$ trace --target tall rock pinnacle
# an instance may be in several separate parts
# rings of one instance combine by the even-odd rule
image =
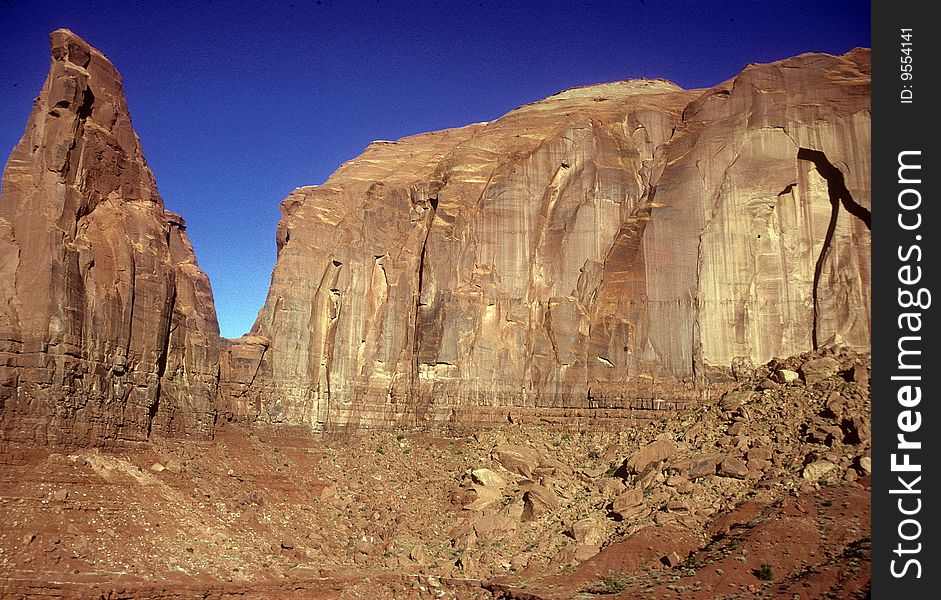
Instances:
[[[218,382],[219,336],[209,281],[197,265],[181,217],[166,211],[130,120],[120,76],[106,57],[67,29],[51,33],[52,60],[49,75],[35,104],[24,135],[10,157],[3,175],[0,203],[0,439],[75,444],[144,439],[152,435],[211,434],[215,419],[214,399]]]

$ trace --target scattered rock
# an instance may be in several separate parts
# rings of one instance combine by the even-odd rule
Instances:
[[[675,567],[681,563],[682,561],[681,557],[674,551],[664,556],[660,559],[663,564],[669,567]]]
[[[792,383],[798,380],[800,376],[798,372],[787,369],[780,369],[775,372],[773,377],[774,381],[780,384],[787,384]]]
[[[483,468],[472,470],[471,475],[473,481],[483,486],[487,486],[499,488],[504,488],[507,484],[506,480],[497,473],[489,469]]]
[[[657,440],[645,446],[632,455],[625,463],[629,471],[638,474],[642,474],[655,463],[668,459],[676,453],[676,445],[673,441],[666,439]]]
[[[474,485],[472,489],[475,495],[474,500],[464,506],[464,509],[474,511],[481,511],[489,507],[495,503],[503,500],[503,492],[501,488],[493,486],[484,486]]]
[[[839,371],[840,365],[834,358],[827,356],[811,359],[803,363],[800,368],[800,373],[808,386],[812,385],[820,381],[832,377]]]
[[[803,470],[802,476],[805,480],[812,481],[817,481],[833,472],[838,467],[830,461],[824,460],[819,460],[806,465]]]
[[[498,514],[480,516],[473,524],[473,528],[478,538],[486,542],[493,542],[509,535],[516,531],[517,526],[514,520],[504,515]]]
[[[604,527],[592,519],[582,519],[573,523],[573,525],[564,533],[580,544],[595,545],[599,545],[606,540],[606,531]]]
[[[286,536],[281,539],[280,546],[283,549],[287,549],[289,550],[295,548],[295,542],[293,536]]]
[[[620,495],[612,502],[611,511],[614,517],[619,520],[625,520],[643,513],[646,509],[644,502],[644,494],[642,489],[635,488],[627,491]]]
[[[727,457],[718,465],[718,474],[721,476],[739,479],[745,479],[748,475],[748,469],[746,465],[741,459],[734,457]]]
[[[537,484],[532,484],[523,496],[524,507],[523,505],[522,519],[525,521],[530,521],[549,513],[559,508],[559,500],[556,494],[550,489],[544,486]]]
[[[528,478],[533,477],[533,472],[540,464],[540,456],[539,452],[532,448],[524,446],[506,444],[495,447],[491,453],[492,458],[496,461],[506,470]]]

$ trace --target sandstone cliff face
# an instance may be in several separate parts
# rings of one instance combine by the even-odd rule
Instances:
[[[805,351],[837,334],[851,346],[869,347],[869,53],[860,49],[841,57],[812,54],[768,65],[751,65],[734,79],[709,90],[686,91],[661,80],[630,81],[570,90],[514,111],[494,122],[373,144],[321,186],[299,188],[283,202],[278,237],[279,254],[267,300],[250,335],[228,344],[222,360],[224,410],[234,418],[309,425],[410,425],[460,420],[486,406],[552,409],[657,406],[656,394],[679,397],[723,369]]]
[[[214,425],[220,341],[209,281],[197,265],[181,218],[165,210],[130,120],[119,74],[104,56],[66,29],[51,34],[52,58],[50,73],[31,114],[25,134],[11,156],[3,176],[0,204],[0,439],[44,443],[80,443],[146,439],[149,435],[210,434]]]

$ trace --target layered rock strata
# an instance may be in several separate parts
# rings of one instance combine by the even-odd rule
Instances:
[[[3,175],[0,203],[0,440],[76,444],[145,439],[154,434],[210,436],[215,423],[220,341],[209,280],[198,267],[181,217],[166,211],[131,124],[120,76],[107,58],[66,29],[51,33],[52,61],[49,75],[35,104],[24,135],[10,157]]]
[[[841,57],[813,53],[766,65],[751,65],[735,78],[711,89],[687,91],[663,80],[636,80],[574,89],[518,109],[493,122],[373,144],[319,186],[298,188],[284,202],[277,236],[278,257],[268,298],[250,335],[228,344],[222,360],[224,409],[232,418],[319,426],[422,425],[465,421],[492,409],[573,411],[655,409],[662,399],[695,397],[697,387],[729,370],[812,349],[833,338],[853,347],[868,348],[870,324],[870,78],[868,50],[855,50]]]

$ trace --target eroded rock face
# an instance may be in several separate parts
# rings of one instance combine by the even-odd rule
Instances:
[[[738,77],[709,90],[686,91],[662,80],[638,80],[574,89],[518,109],[493,122],[373,144],[319,186],[296,189],[282,204],[278,257],[268,297],[250,336],[230,343],[223,359],[224,409],[235,418],[319,426],[412,425],[458,422],[496,406],[562,411],[636,407],[660,409],[660,398],[677,398],[738,364],[757,364],[812,348],[836,334],[854,347],[868,348],[870,324],[870,162],[869,51],[857,50],[840,57],[812,53],[772,64],[748,66]]]
[[[0,440],[75,444],[144,439],[151,435],[210,435],[214,424],[220,341],[209,281],[198,267],[181,218],[165,210],[129,117],[120,76],[106,57],[66,29],[51,34],[52,62],[49,75],[32,111],[25,134],[11,156],[4,172],[0,202]]]

